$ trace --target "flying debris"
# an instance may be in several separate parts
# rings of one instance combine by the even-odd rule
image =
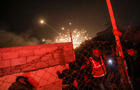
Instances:
[[[91,38],[88,34],[86,30],[82,29],[73,29],[75,30],[71,30],[72,35],[73,43],[74,48],[78,47],[81,43],[87,40],[91,39]],[[62,42],[71,42],[69,29],[67,30],[59,33],[59,35],[55,38],[55,42],[57,43]]]

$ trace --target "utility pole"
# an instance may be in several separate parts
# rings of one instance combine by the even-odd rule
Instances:
[[[129,79],[128,73],[126,67],[126,65],[123,53],[122,46],[120,41],[121,31],[120,33],[117,27],[113,12],[112,7],[110,0],[106,0],[107,6],[108,6],[108,10],[109,12],[112,25],[113,29],[112,31],[115,37],[116,43],[116,56],[118,56],[118,59],[117,57],[119,71],[121,75],[121,78],[123,82],[123,88],[126,89],[130,89],[131,88],[132,89],[130,80]]]

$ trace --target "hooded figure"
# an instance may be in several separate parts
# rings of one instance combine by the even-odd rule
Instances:
[[[16,82],[12,83],[12,85],[7,89],[10,90],[36,90],[32,84],[30,83],[29,82],[27,77],[22,76],[18,76],[16,79]]]

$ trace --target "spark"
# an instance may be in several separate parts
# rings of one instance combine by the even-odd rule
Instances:
[[[45,42],[47,40],[44,38],[42,38],[42,42]]]
[[[69,23],[70,27],[72,24],[70,21]]]
[[[82,29],[73,29],[75,30],[71,30],[73,40],[73,44],[74,48],[78,47],[81,43],[87,40],[91,39],[91,37],[87,34],[86,30]],[[69,29],[65,31],[59,33],[57,37],[55,38],[55,42],[59,43],[60,42],[71,42]]]
[[[62,26],[61,30],[65,30],[64,26],[63,28]]]

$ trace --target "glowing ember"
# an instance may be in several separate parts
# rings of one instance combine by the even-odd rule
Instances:
[[[86,31],[87,30],[82,29],[82,30],[75,29],[70,32],[72,32],[73,44],[74,48],[78,47],[80,44],[86,40],[88,40],[92,38],[90,37],[89,36]],[[59,43],[60,42],[71,42],[70,35],[70,34],[69,30],[65,30],[67,31],[63,31],[62,33],[58,33],[60,34],[55,38],[55,42]]]
[[[45,42],[47,40],[44,38],[42,38],[42,42]]]
[[[65,28],[63,27],[60,29],[65,30]]]
[[[70,21],[69,23],[70,27],[72,24]]]

